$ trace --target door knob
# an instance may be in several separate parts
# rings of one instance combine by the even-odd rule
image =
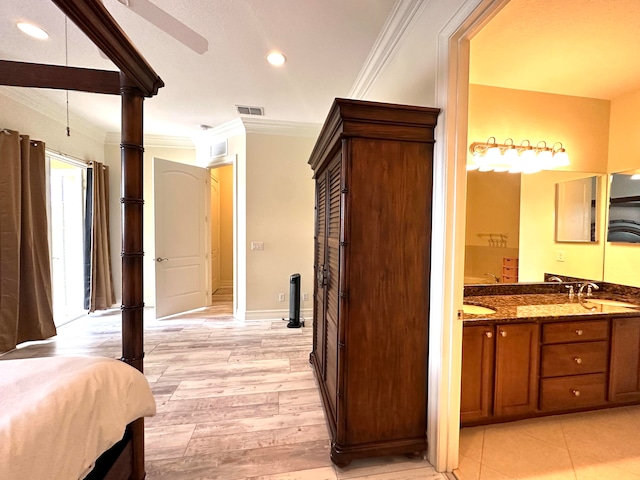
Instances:
[[[167,261],[170,259],[166,258],[158,257],[159,258],[154,258],[153,260],[159,263],[164,262],[162,261]]]

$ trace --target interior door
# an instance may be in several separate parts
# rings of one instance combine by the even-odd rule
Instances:
[[[210,205],[211,245],[211,294],[215,293],[220,287],[220,265],[221,261],[220,256],[220,181],[216,177],[213,168],[211,171],[211,201]]]
[[[198,308],[208,305],[207,278],[207,255],[206,234],[209,197],[209,174],[206,169],[190,165],[154,158],[155,262],[156,297],[155,302],[157,318]]]

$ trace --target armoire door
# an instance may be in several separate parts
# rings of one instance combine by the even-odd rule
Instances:
[[[324,283],[325,275],[326,225],[327,174],[323,173],[317,180],[316,185],[316,213],[314,267],[315,278],[314,299],[314,354],[324,381],[326,374],[326,321],[325,314],[326,292]]]
[[[325,381],[329,399],[335,417],[337,410],[338,383],[338,334],[339,312],[340,248],[341,206],[341,176],[342,160],[340,152],[328,167],[327,209],[327,231],[325,261],[326,305],[325,309],[326,323],[326,338]]]

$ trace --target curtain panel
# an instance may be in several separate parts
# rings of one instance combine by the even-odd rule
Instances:
[[[18,344],[26,341],[47,339],[57,334],[53,319],[51,274],[46,207],[46,183],[45,146],[43,142],[30,140],[29,136],[14,131],[0,130],[0,137],[0,242],[0,352],[11,350]]]
[[[108,178],[108,167],[99,162],[94,161],[90,176],[92,177],[91,187],[87,192],[91,191],[91,210],[90,261],[89,300],[88,308],[89,312],[108,309],[115,303],[115,294],[113,285],[110,252]]]

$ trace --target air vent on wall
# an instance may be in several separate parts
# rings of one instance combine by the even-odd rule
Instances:
[[[215,158],[228,155],[227,154],[227,140],[224,140],[220,142],[210,146],[210,158]]]
[[[248,106],[240,105],[236,105],[237,111],[240,114],[245,115],[264,116],[264,107]]]

